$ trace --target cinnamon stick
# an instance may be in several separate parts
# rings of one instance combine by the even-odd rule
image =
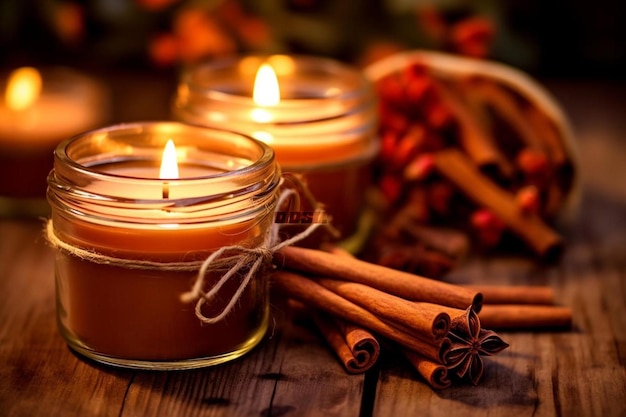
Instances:
[[[315,278],[316,282],[351,302],[361,306],[382,319],[407,330],[407,332],[416,336],[427,342],[437,342],[447,335],[450,327],[450,317],[438,305],[424,302],[412,302],[383,292],[362,284],[325,278]]]
[[[518,305],[508,304],[506,305],[485,305],[479,314],[480,321],[485,328],[496,329],[506,329],[510,330],[525,329],[539,330],[543,329],[568,328],[572,326],[572,311],[569,307],[540,305]]]
[[[428,383],[433,389],[444,389],[450,387],[451,381],[448,377],[448,370],[446,366],[429,360],[412,351],[404,349],[403,353],[405,357],[409,362]]]
[[[461,191],[478,204],[487,208],[495,213],[540,256],[547,258],[555,256],[560,250],[562,246],[562,238],[544,223],[538,215],[523,214],[516,204],[514,195],[498,186],[478,170],[472,162],[458,150],[450,148],[439,152],[435,155],[435,163],[438,171],[456,185]]]
[[[565,186],[559,182],[553,181],[547,188],[547,193],[544,211],[547,216],[553,216],[557,215],[559,211],[563,206],[565,202],[567,197],[567,193],[566,189],[568,189],[569,185]]]
[[[322,276],[360,283],[411,301],[421,301],[464,309],[471,304],[475,311],[479,311],[482,303],[482,295],[476,291],[447,283],[373,264],[354,258],[338,255],[316,250],[291,246],[281,249],[275,256],[275,263],[280,266],[285,266],[291,269]]]
[[[502,87],[492,82],[481,82],[476,84],[476,90],[484,102],[490,105],[493,110],[503,119],[517,132],[527,145],[539,149],[545,149],[544,142],[532,127],[522,109],[513,96]]]
[[[568,158],[565,147],[556,127],[552,121],[534,105],[530,105],[526,110],[525,117],[531,127],[543,141],[548,151],[549,156],[555,165],[559,167],[568,163]]]
[[[494,285],[463,285],[467,287],[479,292],[483,295],[483,305],[488,304],[519,304],[542,305],[551,305],[555,303],[555,296],[553,288],[546,286],[516,286]]]
[[[380,345],[376,338],[368,331],[360,327],[342,320],[334,318],[322,313],[317,312],[313,314],[313,321],[335,353],[348,373],[354,374],[366,372],[376,363],[380,353]]]
[[[474,162],[478,166],[482,168],[492,166],[496,166],[501,173],[508,177],[513,171],[512,166],[501,153],[485,128],[479,124],[478,119],[472,112],[471,107],[468,107],[454,91],[443,82],[434,80],[434,85],[439,96],[455,117],[460,129],[458,139],[461,146]]]
[[[427,343],[415,337],[412,337],[405,332],[382,320],[367,310],[351,302],[329,290],[314,281],[296,273],[282,270],[275,272],[272,276],[272,281],[275,287],[280,290],[286,295],[294,298],[314,308],[366,328],[396,342],[403,347],[419,352],[423,356],[441,364],[450,344],[449,340],[444,338],[438,343]]]

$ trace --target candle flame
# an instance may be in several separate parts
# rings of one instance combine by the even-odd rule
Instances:
[[[164,149],[161,162],[159,178],[162,179],[179,179],[179,173],[176,148],[172,139],[168,139]]]
[[[35,68],[29,67],[23,67],[15,70],[9,76],[5,93],[5,101],[8,108],[14,111],[20,111],[29,108],[38,98],[40,94],[42,86],[42,79],[40,73]]]
[[[280,90],[276,74],[273,68],[268,63],[263,63],[257,72],[255,79],[253,95],[253,99],[256,104],[262,106],[276,106],[280,101]]]

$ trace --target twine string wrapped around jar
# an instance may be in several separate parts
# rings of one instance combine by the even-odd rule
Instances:
[[[275,252],[287,246],[292,245],[307,238],[321,226],[326,226],[331,233],[335,232],[330,223],[311,223],[302,232],[281,241],[279,233],[283,223],[274,223],[267,232],[261,245],[251,248],[241,245],[225,246],[214,252],[203,261],[175,262],[160,262],[137,259],[126,259],[107,255],[66,243],[57,237],[54,231],[53,220],[46,221],[45,235],[50,245],[71,255],[90,262],[135,269],[178,271],[198,271],[194,284],[190,291],[181,294],[181,301],[189,303],[196,301],[195,314],[202,323],[211,324],[221,321],[232,311],[253,277],[263,268],[270,267]],[[287,187],[281,192],[276,207],[281,207],[291,199],[295,199],[298,207],[300,194],[316,209],[320,209],[322,205],[317,202],[299,176],[284,172],[281,183],[287,178],[299,189],[299,193]],[[245,275],[232,297],[219,314],[209,316],[202,312],[202,306],[212,301],[227,282],[245,271]],[[208,273],[219,271],[226,271],[208,291],[204,290]]]
[[[192,289],[188,292],[181,295],[181,301],[190,302],[197,300],[195,309],[196,317],[205,324],[212,324],[220,321],[226,317],[236,304],[250,281],[261,268],[271,265],[274,253],[285,247],[301,241],[313,234],[320,226],[327,226],[332,230],[332,226],[328,223],[312,223],[301,232],[281,242],[279,232],[283,224],[279,223],[274,223],[266,235],[263,244],[254,248],[249,248],[239,245],[223,247],[211,254],[202,264]],[[215,316],[207,316],[202,311],[202,306],[214,299],[224,284],[248,267],[248,269],[238,288],[223,310]],[[223,265],[228,265],[229,269],[209,291],[204,292],[205,280],[208,273]],[[286,189],[281,193],[276,207],[281,207],[290,197],[299,195],[292,189]],[[313,199],[307,188],[297,177],[293,176],[309,200]],[[320,204],[313,200],[309,202],[318,209]]]

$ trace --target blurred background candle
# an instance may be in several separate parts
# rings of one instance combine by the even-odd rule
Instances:
[[[93,78],[68,68],[54,67],[40,70],[30,67],[21,67],[2,77],[0,111],[0,214],[9,215],[38,215],[47,210],[45,202],[46,177],[52,166],[52,154],[55,147],[63,140],[81,132],[96,127],[105,121],[108,116],[108,95],[103,85]]]
[[[306,56],[273,55],[268,57],[250,56],[217,60],[192,66],[182,74],[173,109],[176,119],[201,125],[226,127],[245,132],[269,144],[274,150],[278,161],[284,171],[302,174],[308,186],[318,201],[324,205],[344,238],[355,232],[364,202],[364,197],[369,179],[369,164],[378,150],[378,140],[376,136],[376,101],[372,86],[355,68],[331,59]]]
[[[262,338],[267,328],[269,313],[268,280],[263,270],[245,288],[236,305],[223,320],[213,324],[203,324],[195,315],[196,302],[184,302],[180,296],[190,290],[202,261],[218,248],[234,245],[253,247],[261,245],[273,220],[280,174],[271,149],[263,143],[233,132],[163,122],[123,124],[85,133],[61,144],[56,150],[54,169],[49,177],[53,233],[65,246],[57,245],[56,264],[57,314],[61,332],[72,349],[94,360],[118,366],[151,369],[181,369],[202,367],[234,359],[252,349]],[[218,291],[217,299],[202,306],[203,315],[213,316],[222,311],[240,285],[239,274]],[[207,291],[223,275],[222,271],[207,273]],[[89,250],[94,255],[84,259],[75,249]],[[114,261],[98,262],[98,256],[115,257]],[[147,267],[144,262],[157,262]]]

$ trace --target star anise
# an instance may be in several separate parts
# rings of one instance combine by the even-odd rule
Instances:
[[[476,386],[482,377],[484,368],[483,361],[481,356],[488,356],[496,354],[510,346],[502,340],[494,331],[482,329],[479,318],[476,312],[470,306],[462,316],[453,319],[451,325],[449,336],[452,346],[444,358],[445,363],[449,370],[454,372],[459,378],[463,378],[467,377]]]

